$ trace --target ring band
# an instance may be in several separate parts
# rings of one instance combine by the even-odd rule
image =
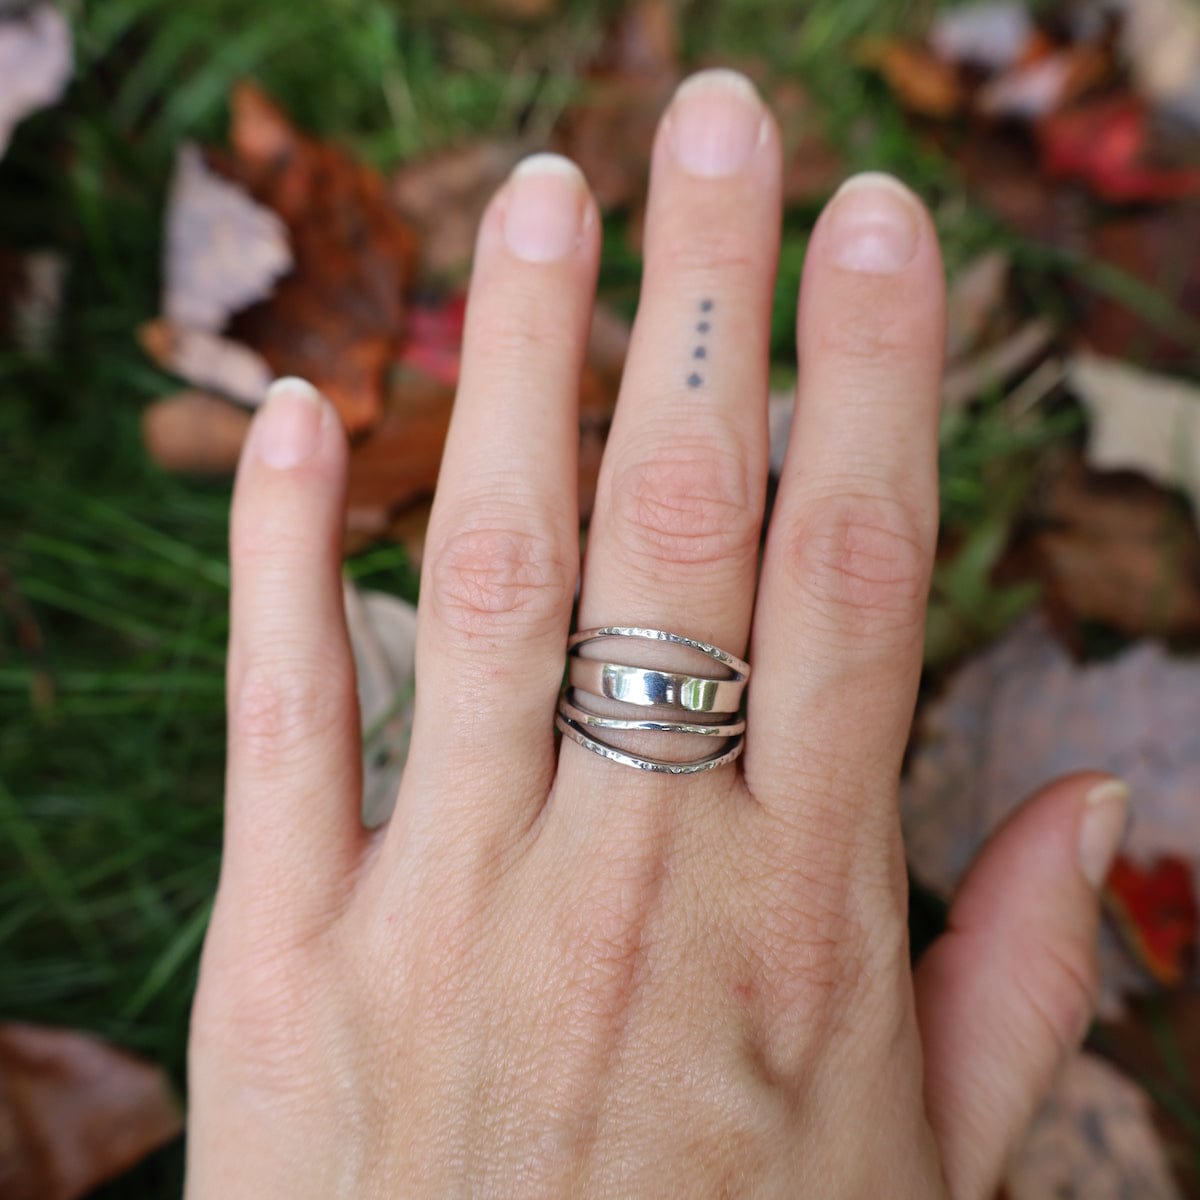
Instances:
[[[642,718],[632,718],[628,719],[605,716],[580,707],[575,701],[574,688],[569,688],[559,703],[559,711],[577,726],[604,729],[669,732],[710,737],[730,737],[743,733],[745,729],[745,719],[737,719],[723,723],[699,724],[685,720]]]
[[[676,633],[633,626],[608,626],[576,632],[568,641],[567,685],[560,696],[555,726],[564,735],[598,756],[639,770],[682,775],[710,770],[734,761],[743,752],[746,721],[738,716],[750,671],[749,663],[711,644]],[[679,645],[704,654],[725,669],[730,677],[719,678],[584,657],[579,651],[589,643],[607,639],[636,639]],[[724,739],[723,747],[695,759],[678,762],[629,753],[591,733],[595,730],[642,731]],[[595,711],[585,703],[590,695],[641,708],[655,708],[659,712],[617,716]],[[694,712],[712,717],[709,721],[687,719]]]
[[[568,675],[569,683],[575,688],[611,699],[646,707],[664,706],[700,713],[731,713],[737,711],[745,685],[745,679],[723,680],[576,657],[572,657]]]
[[[556,727],[566,736],[585,748],[602,757],[621,764],[646,771],[676,774],[693,774],[713,769],[734,761],[742,754],[745,739],[739,735],[730,747],[704,758],[681,763],[660,760],[629,754],[610,745],[592,738],[576,726],[560,712],[556,717]]]

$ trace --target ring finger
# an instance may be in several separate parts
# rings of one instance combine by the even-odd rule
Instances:
[[[766,399],[770,316],[780,223],[780,155],[775,124],[749,81],[731,71],[705,71],[682,84],[661,124],[655,144],[646,227],[646,257],[642,292],[622,387],[598,485],[580,599],[579,628],[618,625],[666,628],[741,654],[748,636],[767,471]],[[676,734],[619,734],[610,740],[655,757],[693,758],[697,754],[691,740]],[[564,741],[564,769],[595,770],[601,761],[568,739]],[[639,645],[638,658],[649,665],[651,656]]]

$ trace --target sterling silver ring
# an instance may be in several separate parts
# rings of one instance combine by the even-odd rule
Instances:
[[[749,663],[711,644],[676,633],[633,626],[609,626],[577,632],[568,641],[567,685],[560,697],[555,727],[576,743],[603,758],[641,770],[677,774],[689,774],[710,770],[735,760],[743,752],[746,721],[738,716],[750,672]],[[725,672],[723,678],[584,657],[580,648],[604,639],[638,640],[679,645],[708,656]],[[713,738],[725,739],[725,745],[697,758],[680,762],[630,753],[599,736],[605,730],[648,732],[695,736],[710,744]],[[587,703],[590,696],[630,706],[636,711],[619,714],[597,711]],[[692,714],[701,714],[709,720],[693,720]]]

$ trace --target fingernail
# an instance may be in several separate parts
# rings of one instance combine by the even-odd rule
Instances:
[[[723,68],[699,72],[683,82],[677,90],[668,115],[670,140],[676,160],[688,173],[711,178],[733,175],[747,165],[757,146],[764,127],[765,111],[753,83],[740,73]]]
[[[504,215],[504,235],[510,250],[521,259],[537,263],[554,262],[566,256],[578,243],[582,229],[587,187],[582,174],[574,163],[559,155],[543,153],[530,156],[517,165],[511,174]]]
[[[886,174],[871,172],[855,176],[845,182],[832,199],[827,213],[825,234],[835,261],[846,270],[873,274],[892,274],[904,268],[914,255],[919,237],[919,201],[901,182]]]
[[[1120,779],[1110,778],[1096,785],[1086,794],[1079,832],[1078,859],[1081,871],[1093,888],[1099,890],[1106,880],[1126,828],[1130,788]]]
[[[280,470],[296,467],[308,459],[316,451],[319,441],[323,401],[319,392],[305,380],[295,377],[286,377],[275,381],[269,388],[258,420],[256,438],[259,456],[267,465]]]

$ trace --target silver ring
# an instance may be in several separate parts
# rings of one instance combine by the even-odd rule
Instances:
[[[579,706],[575,701],[575,688],[569,688],[559,702],[559,712],[577,726],[604,729],[670,732],[711,737],[731,737],[745,732],[745,719],[737,719],[723,723],[699,724],[685,720],[642,718],[626,719],[601,715]]]
[[[571,658],[568,675],[569,683],[575,688],[611,699],[645,707],[669,707],[689,712],[723,714],[737,712],[746,679],[723,680],[576,657]]]
[[[555,723],[558,730],[584,748],[608,760],[645,771],[694,775],[732,762],[743,752],[746,721],[737,716],[750,672],[750,664],[709,643],[666,631],[626,626],[608,626],[577,632],[568,641],[568,683],[560,697]],[[584,644],[610,638],[638,639],[681,645],[706,655],[727,670],[731,678],[717,678],[586,658],[579,653]],[[589,732],[604,729],[644,731],[726,739],[722,748],[696,759],[678,762],[629,753]],[[685,714],[682,718],[664,713],[612,716],[592,710],[585,702],[590,694],[637,707],[664,709]],[[709,714],[715,719],[705,722],[686,719],[689,713]]]
[[[609,626],[580,631],[570,637],[568,643],[568,653],[573,653],[582,646],[590,642],[614,637],[635,638],[685,646],[698,651],[712,658],[733,672],[734,679],[744,682],[748,679],[751,669],[749,663],[711,644],[671,632],[640,627]]]
[[[560,713],[556,717],[555,726],[566,736],[585,748],[602,757],[624,765],[647,771],[675,774],[692,774],[710,770],[734,761],[742,754],[745,739],[739,735],[730,747],[702,759],[679,763],[648,758],[630,754],[590,737]]]

